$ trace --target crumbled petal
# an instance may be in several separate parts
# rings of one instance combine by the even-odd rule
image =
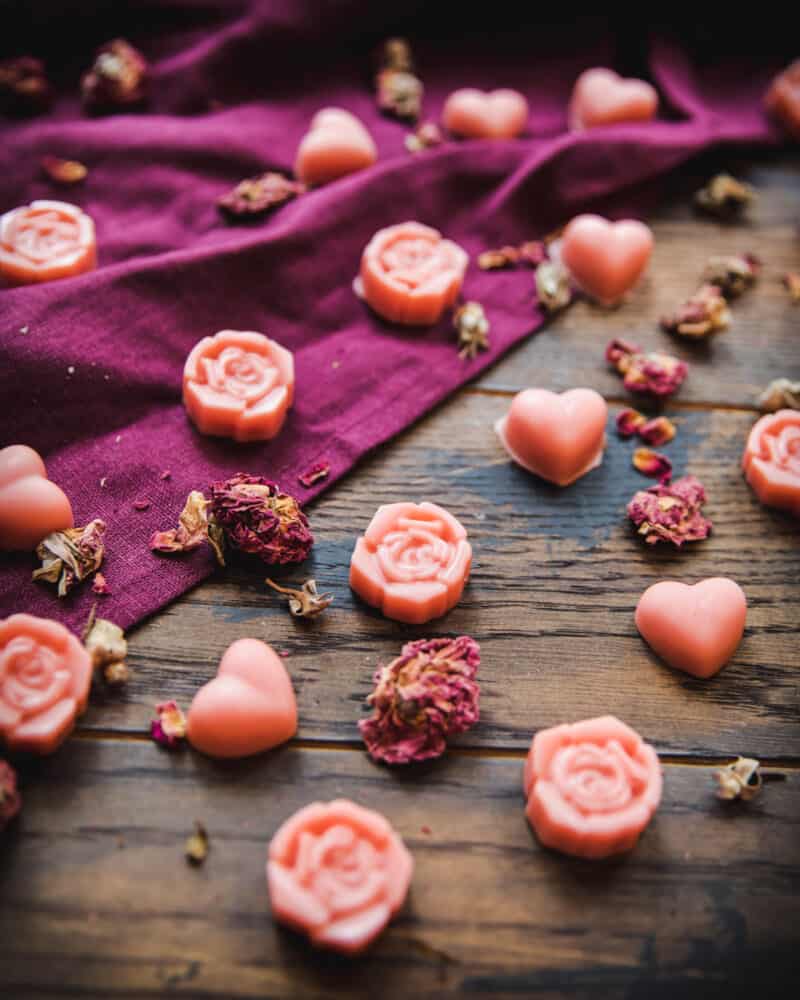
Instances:
[[[374,710],[372,717],[359,721],[359,728],[370,756],[390,764],[401,764],[438,757],[444,752],[447,737],[467,730],[479,720],[479,686],[475,678],[480,661],[480,646],[470,636],[462,636],[456,639],[421,640],[405,644],[399,657],[377,671],[374,677],[375,688],[367,700]]]
[[[174,700],[156,704],[157,719],[151,720],[150,735],[154,741],[167,748],[172,749],[179,745],[186,738],[187,724],[186,716]]]
[[[41,158],[40,163],[43,171],[49,179],[58,184],[70,185],[78,183],[84,180],[88,173],[87,167],[78,161],[63,159],[49,155]]]
[[[404,70],[388,68],[378,72],[375,81],[377,106],[382,112],[402,119],[414,121],[419,117],[424,89],[421,80],[412,73]]]
[[[83,634],[83,643],[91,658],[95,678],[101,678],[107,683],[113,686],[124,684],[130,679],[130,671],[125,662],[128,646],[123,630],[111,621],[96,617],[96,604],[93,608]]]
[[[133,508],[138,511],[144,511],[148,510],[151,505],[150,500],[141,499],[133,502]]]
[[[667,456],[645,447],[640,447],[635,450],[632,457],[632,463],[635,469],[647,477],[658,478],[660,482],[666,482],[671,478],[672,470],[672,464]]]
[[[9,822],[18,814],[21,808],[22,802],[17,786],[17,776],[15,770],[5,760],[0,760],[0,833]]]
[[[521,243],[518,248],[519,258],[519,262],[536,269],[548,259],[548,249],[546,243],[542,240],[532,240]]]
[[[436,123],[429,121],[417,126],[414,131],[407,134],[404,141],[407,150],[412,153],[417,153],[429,148],[435,147],[444,143],[444,137],[439,127]]]
[[[290,613],[295,617],[315,617],[325,610],[335,600],[332,593],[318,594],[315,580],[311,579],[305,582],[300,590],[284,587],[267,578],[264,582],[276,591],[287,596]]]
[[[41,60],[28,56],[0,60],[0,113],[18,116],[35,114],[46,110],[52,102],[53,94],[50,83],[46,76],[44,64]]]
[[[520,261],[520,252],[518,248],[514,246],[505,246],[501,248],[485,251],[478,256],[478,265],[481,270],[493,270],[515,266]]]
[[[750,185],[740,181],[725,172],[712,178],[705,187],[695,193],[694,202],[699,209],[715,215],[729,217],[738,213],[745,206],[754,200],[756,196],[755,189]]]
[[[637,345],[631,343],[620,339],[614,339],[608,343],[606,348],[605,357],[608,362],[616,367],[619,372],[624,374],[630,364],[630,360],[633,356],[641,353],[641,348]]]
[[[309,556],[314,540],[307,519],[295,498],[281,491],[277,484],[262,477],[240,473],[228,480],[212,483],[209,489],[209,522],[220,531],[227,543],[243,552],[256,555],[269,564],[281,564],[301,562]]]
[[[783,278],[783,282],[789,293],[790,297],[793,302],[800,302],[800,272],[787,272]]]
[[[719,770],[713,771],[713,775],[718,785],[716,796],[723,800],[729,800],[740,799],[746,801],[750,800],[760,793],[763,786],[763,780],[760,770],[760,762],[756,759],[739,757],[737,760]]]
[[[116,39],[103,46],[97,51],[93,65],[83,76],[81,82],[81,95],[85,109],[91,113],[102,113],[123,110],[142,104],[148,96],[149,68],[143,54],[123,39]]]
[[[171,477],[171,470],[163,470],[160,475],[159,478],[163,481],[169,480]]]
[[[303,183],[291,180],[282,174],[275,172],[267,172],[259,176],[243,180],[230,191],[219,198],[217,204],[220,211],[233,221],[241,217],[246,219],[261,216],[299,195],[304,193],[307,189]]]
[[[39,544],[36,551],[38,558],[42,560],[42,566],[33,572],[33,579],[57,584],[58,597],[64,597],[71,588],[99,569],[104,557],[104,545],[102,537],[106,529],[106,524],[100,519],[95,519],[85,526],[52,533]]]
[[[662,317],[661,325],[666,331],[693,338],[701,338],[727,328],[730,321],[730,312],[725,298],[720,287],[714,284],[705,284],[673,314]]]
[[[308,470],[298,476],[298,480],[303,487],[309,488],[317,482],[321,481],[327,478],[330,473],[331,466],[328,461],[323,460],[313,464]]]
[[[627,408],[620,411],[616,417],[616,428],[619,435],[624,438],[629,438],[638,433],[639,429],[647,422],[647,418],[637,410],[631,408]]]
[[[378,70],[387,69],[392,69],[410,72],[414,72],[415,67],[411,47],[407,39],[400,37],[391,37],[383,42],[377,50],[375,61]]]
[[[191,491],[179,518],[178,528],[165,531],[156,532],[151,536],[149,544],[151,550],[164,553],[192,551],[205,542],[211,543],[220,564],[225,565],[218,532],[212,539],[207,516],[208,502],[201,491]]]
[[[675,437],[676,433],[676,427],[667,417],[662,415],[644,422],[636,428],[638,435],[646,444],[657,447],[667,443]]]
[[[640,346],[618,339],[609,342],[606,348],[605,357],[624,377],[624,386],[631,391],[649,394],[660,397],[669,396],[679,388],[688,373],[688,365],[674,357],[661,352],[641,353]]]
[[[731,298],[736,297],[749,288],[755,283],[762,268],[762,261],[754,255],[749,253],[726,256],[712,256],[708,261],[703,274],[703,281],[710,285],[716,286],[724,297]]]
[[[548,312],[554,312],[565,307],[572,301],[573,291],[568,272],[559,261],[546,260],[537,267],[535,273],[535,282],[538,301]]]
[[[760,410],[768,413],[787,408],[800,410],[800,381],[792,381],[786,378],[779,378],[772,381],[767,388],[758,398],[757,403]]]
[[[95,594],[106,596],[111,595],[112,592],[104,575],[100,572],[96,572],[93,579],[92,585],[92,589]]]
[[[703,516],[701,509],[706,499],[705,489],[695,477],[690,475],[681,478],[670,484],[661,483],[636,493],[628,505],[627,512],[640,533],[650,545],[661,541],[670,542],[679,547],[685,542],[705,539],[711,532],[712,522]]]
[[[468,301],[455,311],[453,323],[458,333],[459,356],[462,360],[475,358],[478,352],[489,349],[489,339],[490,323],[481,304],[475,301]]]
[[[195,820],[195,832],[186,840],[185,847],[185,857],[192,865],[199,866],[205,861],[209,850],[209,839],[207,831],[203,824]]]

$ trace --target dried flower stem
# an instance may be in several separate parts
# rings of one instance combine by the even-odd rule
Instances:
[[[288,604],[290,612],[294,617],[315,617],[325,610],[334,600],[333,594],[329,593],[323,594],[318,594],[315,580],[311,579],[305,582],[300,590],[281,586],[269,578],[265,578],[265,583],[277,592],[289,596]]]

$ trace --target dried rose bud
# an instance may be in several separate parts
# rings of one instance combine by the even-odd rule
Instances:
[[[104,558],[104,545],[102,537],[106,529],[105,523],[100,519],[96,519],[85,526],[52,533],[39,544],[36,550],[38,558],[42,560],[42,566],[33,572],[33,579],[57,584],[59,597],[64,597],[71,588],[85,579],[99,568]]]
[[[207,831],[203,824],[198,821],[194,821],[195,831],[186,841],[184,851],[185,857],[192,865],[199,866],[205,861],[209,850],[209,839]]]
[[[92,584],[92,589],[95,594],[103,596],[108,596],[112,593],[105,577],[102,573],[96,571]]]
[[[638,346],[622,340],[614,339],[606,347],[605,357],[624,377],[624,385],[630,391],[649,394],[659,397],[669,396],[679,388],[688,373],[688,368],[686,364],[673,356],[660,352],[644,354]]]
[[[151,721],[150,734],[152,739],[160,745],[173,750],[179,743],[186,738],[187,722],[185,715],[173,700],[157,704],[156,707],[157,718]]]
[[[45,156],[40,159],[41,168],[50,180],[58,184],[71,185],[81,182],[86,178],[88,171],[85,165],[77,161],[63,159],[53,156]]]
[[[44,64],[41,60],[27,56],[0,60],[0,113],[17,116],[24,116],[39,113],[47,109],[52,102],[53,94],[51,86],[46,76]]]
[[[242,219],[246,220],[259,217],[299,195],[305,193],[307,189],[303,183],[291,180],[282,174],[275,172],[267,172],[259,176],[243,180],[230,191],[218,199],[217,205],[221,212],[231,221]]]
[[[124,39],[116,39],[101,47],[96,53],[93,65],[83,76],[81,82],[81,94],[84,107],[87,112],[98,114],[125,110],[142,104],[148,96],[149,70],[145,57]]]
[[[320,461],[313,465],[305,472],[298,476],[298,480],[303,487],[309,488],[317,482],[324,480],[329,476],[331,469],[330,463],[326,461]]]
[[[613,339],[608,344],[606,348],[605,355],[606,360],[615,367],[623,375],[630,365],[630,360],[633,356],[641,353],[641,349],[638,345],[619,339]]]
[[[763,412],[771,413],[786,408],[800,410],[800,381],[795,382],[785,378],[779,378],[772,381],[764,392],[759,396],[757,401],[759,409]]]
[[[311,579],[305,582],[300,590],[284,587],[267,578],[264,582],[277,592],[287,595],[290,613],[295,617],[315,617],[326,609],[335,600],[331,593],[318,594],[315,580]]]
[[[628,515],[648,544],[655,544],[660,541],[670,542],[679,547],[685,542],[706,539],[712,530],[712,522],[702,514],[701,509],[706,499],[705,488],[695,477],[690,475],[681,478],[670,484],[661,483],[642,491],[637,491],[627,507]]]
[[[179,518],[178,528],[165,531],[156,532],[151,536],[149,544],[151,550],[164,553],[192,551],[207,542],[211,545],[220,565],[224,565],[224,542],[221,532],[208,523],[207,510],[209,502],[200,491],[192,491],[189,495]]]
[[[742,208],[752,202],[756,197],[755,189],[750,185],[740,181],[725,172],[712,178],[705,187],[695,193],[694,202],[697,208],[717,216],[730,217],[740,212]]]
[[[21,808],[22,802],[17,786],[17,776],[15,771],[5,760],[0,760],[0,832],[18,814]]]
[[[467,358],[471,359],[475,358],[479,350],[489,350],[489,336],[490,324],[481,303],[469,300],[454,313],[454,326],[458,332],[459,357],[463,360]]]
[[[637,428],[638,435],[646,444],[658,447],[671,441],[676,436],[676,430],[675,425],[664,415],[646,421]]]
[[[551,313],[567,306],[572,301],[573,293],[568,272],[559,262],[546,260],[537,267],[535,273],[535,282],[538,301],[547,311]]]
[[[212,483],[209,489],[209,518],[222,532],[227,543],[243,552],[256,555],[269,565],[302,562],[310,553],[314,540],[306,517],[295,498],[280,491],[277,484],[261,477],[240,473],[228,480]]]
[[[673,314],[661,318],[661,325],[666,331],[688,337],[700,338],[727,328],[730,320],[730,314],[726,300],[717,285],[705,284]]]
[[[800,272],[787,272],[783,278],[783,282],[788,291],[793,302],[800,302]]]
[[[514,246],[506,246],[501,248],[487,251],[480,254],[478,258],[478,266],[483,270],[491,270],[509,267],[516,265],[520,259],[520,252],[518,248]]]
[[[429,121],[417,126],[413,132],[407,134],[405,138],[405,146],[408,151],[412,153],[417,153],[429,148],[435,147],[441,145],[444,141],[444,137],[439,127],[436,123]]]
[[[672,473],[672,463],[666,455],[644,447],[640,447],[635,450],[632,457],[632,463],[635,469],[646,476],[658,479],[662,482],[668,482]]]
[[[708,261],[703,274],[703,280],[708,284],[716,286],[722,295],[728,298],[736,297],[754,284],[762,268],[762,262],[753,254],[740,254],[728,256],[712,256]]]
[[[629,438],[638,433],[639,428],[647,422],[647,418],[637,410],[630,408],[622,409],[617,415],[616,420],[616,428],[619,435],[624,438]]]
[[[410,43],[403,37],[392,37],[383,42],[376,53],[375,64],[378,70],[389,69],[399,70],[413,73],[415,68]]]
[[[394,69],[384,69],[376,76],[376,98],[378,107],[382,112],[402,119],[415,120],[419,117],[424,90],[422,82],[410,72]]]
[[[480,646],[468,635],[454,639],[421,640],[405,644],[399,657],[376,672],[373,679],[375,688],[366,701],[375,709],[371,718],[359,721],[359,728],[370,756],[390,764],[401,764],[438,757],[445,751],[447,737],[466,731],[479,720],[479,686],[475,678],[480,661]]]
[[[737,760],[719,770],[713,771],[713,776],[718,784],[717,797],[723,800],[731,800],[738,799],[749,801],[761,792],[763,785],[763,781],[760,769],[760,762],[756,759],[739,757]]]

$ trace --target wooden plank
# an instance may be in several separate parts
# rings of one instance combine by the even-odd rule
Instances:
[[[0,853],[0,981],[8,998],[72,996],[145,1000],[172,992],[185,997],[427,997],[478,994],[496,997],[635,996],[709,997],[719,988],[775,984],[796,967],[800,846],[795,830],[800,802],[800,775],[794,771],[750,804],[724,804],[715,799],[708,767],[666,766],[664,803],[636,850],[622,861],[582,862],[540,848],[526,824],[520,785],[521,760],[454,755],[409,773],[388,772],[357,753],[285,749],[243,762],[219,764],[188,752],[170,755],[144,742],[77,740],[51,758],[36,763],[25,777],[25,810]],[[411,848],[417,866],[407,907],[369,954],[354,962],[313,951],[302,938],[272,923],[263,877],[267,842],[283,819],[313,798],[349,797],[385,813]],[[212,846],[203,868],[191,868],[181,854],[195,817],[206,823]]]
[[[604,346],[614,336],[677,355],[690,363],[690,375],[677,397],[680,401],[752,407],[759,392],[776,376],[800,378],[800,348],[798,344],[799,306],[791,301],[780,279],[787,270],[800,270],[800,250],[795,225],[800,209],[800,156],[788,153],[736,171],[758,188],[759,198],[740,225],[695,215],[691,207],[691,194],[712,172],[710,166],[681,174],[681,197],[673,198],[650,220],[655,234],[655,250],[647,276],[620,308],[610,310],[582,301],[576,302],[482,377],[479,386],[512,392],[533,385],[559,390],[587,384],[614,398],[626,395],[619,378],[603,365]],[[764,273],[757,286],[734,302],[732,327],[709,342],[693,343],[659,330],[659,317],[673,311],[695,290],[708,256],[752,252],[764,261]]]
[[[738,752],[787,758],[800,755],[797,629],[800,600],[800,553],[794,521],[758,505],[739,472],[739,457],[753,416],[747,412],[677,412],[678,437],[666,447],[678,475],[692,471],[706,484],[715,531],[710,539],[679,551],[648,548],[635,537],[625,516],[625,505],[635,491],[650,484],[629,465],[634,444],[618,440],[611,427],[604,465],[565,491],[552,487],[507,462],[491,427],[509,405],[506,397],[468,392],[455,399],[370,460],[311,508],[311,520],[318,539],[310,566],[289,576],[297,582],[311,575],[335,594],[335,604],[318,622],[296,622],[262,583],[262,568],[233,568],[202,586],[133,633],[131,662],[137,674],[127,693],[94,704],[82,722],[85,729],[145,731],[155,702],[173,696],[186,705],[198,686],[213,675],[222,652],[235,638],[254,634],[291,653],[286,661],[298,694],[301,738],[354,741],[375,665],[394,656],[408,638],[468,632],[482,643],[482,721],[460,741],[467,746],[523,748],[535,728],[604,712],[620,714],[664,751],[703,754]],[[388,621],[353,597],[347,585],[347,567],[356,534],[364,530],[377,504],[406,498],[433,499],[449,507],[466,525],[475,548],[475,570],[461,604],[442,621],[415,629]],[[691,582],[713,575],[730,575],[742,584],[750,601],[747,634],[732,663],[713,679],[700,682],[664,667],[649,651],[636,632],[632,613],[643,589],[665,576]]]

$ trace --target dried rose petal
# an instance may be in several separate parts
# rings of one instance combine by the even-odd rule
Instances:
[[[417,126],[413,132],[407,134],[405,138],[405,145],[407,150],[412,153],[417,153],[429,148],[435,147],[441,145],[444,141],[444,137],[439,127],[436,123],[428,121]]]
[[[217,206],[232,222],[242,217],[246,220],[261,216],[297,196],[306,192],[306,185],[300,182],[294,181],[277,172],[267,172],[259,176],[243,180],[230,191],[218,199]]]
[[[754,255],[748,253],[728,256],[712,256],[708,261],[703,274],[703,279],[705,283],[716,286],[722,295],[728,298],[736,297],[749,288],[754,284],[762,268],[762,261]]]
[[[378,73],[375,81],[377,106],[382,112],[399,118],[413,121],[419,117],[424,90],[421,80],[409,71],[387,68]]]
[[[151,721],[150,733],[152,740],[169,749],[175,748],[186,737],[187,723],[185,715],[173,700],[156,705],[157,718]]]
[[[52,102],[53,96],[52,88],[46,76],[44,64],[41,60],[28,56],[0,60],[0,113],[18,116],[35,114],[46,110]]]
[[[727,328],[730,320],[730,313],[726,301],[719,286],[711,284],[705,284],[673,314],[661,318],[661,325],[666,331],[688,337],[700,338]]]
[[[504,268],[514,266],[519,262],[520,256],[520,252],[518,248],[514,246],[506,246],[501,248],[486,251],[480,254],[478,258],[478,265],[481,270],[491,270]]]
[[[639,428],[647,422],[647,418],[637,410],[630,408],[622,409],[617,415],[616,420],[616,428],[619,435],[624,438],[629,438],[638,433]]]
[[[110,595],[112,593],[105,577],[102,573],[96,571],[92,584],[92,589],[95,594],[106,596]]]
[[[787,272],[783,278],[783,282],[788,291],[793,302],[800,302],[800,272]]]
[[[644,447],[640,447],[635,450],[632,457],[632,463],[635,469],[644,475],[666,482],[671,478],[672,470],[672,465],[668,457],[660,453]]]
[[[669,396],[679,388],[688,373],[688,368],[686,364],[673,356],[660,352],[644,354],[638,346],[622,340],[616,339],[609,342],[606,348],[605,357],[624,377],[624,385],[630,391],[649,394],[660,397]]]
[[[454,326],[458,333],[459,358],[463,360],[467,358],[474,359],[479,351],[488,350],[490,346],[488,336],[490,328],[490,323],[481,304],[475,301],[467,301],[455,312],[453,320]]]
[[[367,700],[374,709],[373,716],[358,723],[370,756],[390,764],[401,764],[438,757],[444,752],[447,737],[467,730],[479,720],[479,686],[475,679],[480,660],[480,646],[470,636],[462,636],[456,639],[421,640],[404,644],[400,657],[378,670],[374,676],[375,689]]]
[[[277,484],[261,477],[240,473],[228,480],[212,483],[209,489],[209,518],[222,532],[226,541],[234,548],[260,557],[265,563],[276,564],[302,562],[310,553],[314,540],[306,517],[295,498],[280,491]]]
[[[148,96],[149,70],[145,56],[124,39],[116,39],[98,48],[93,65],[83,76],[81,82],[81,94],[84,107],[88,112],[98,114],[125,110],[142,104]]]
[[[610,363],[615,366],[620,373],[624,373],[629,365],[629,361],[632,356],[641,353],[641,349],[638,345],[619,339],[613,339],[608,343],[605,353],[605,359]]]
[[[763,412],[770,413],[786,408],[800,410],[800,381],[792,381],[786,378],[779,378],[772,381],[764,392],[759,396],[757,401],[759,409]]]
[[[763,778],[760,771],[760,763],[758,759],[739,757],[735,761],[721,769],[713,772],[713,776],[718,784],[717,797],[723,800],[730,800],[739,799],[747,801],[752,799],[761,792],[763,785]]]
[[[15,771],[5,760],[0,760],[0,832],[18,814],[21,808],[22,802],[17,786],[17,776]]]
[[[160,473],[159,479],[163,481],[171,479],[171,470],[165,470]]]
[[[690,475],[677,480],[671,484],[661,483],[643,491],[637,491],[627,506],[628,515],[649,544],[655,544],[660,541],[668,541],[679,547],[685,542],[705,539],[712,531],[712,522],[703,516],[701,509],[706,499],[705,489],[695,477]]]
[[[195,832],[186,840],[184,852],[187,860],[193,865],[197,866],[203,863],[207,856],[210,844],[208,834],[204,825],[198,821],[195,821]]]
[[[318,594],[315,580],[311,579],[306,581],[300,590],[284,587],[267,578],[265,583],[278,592],[288,596],[288,607],[293,617],[315,617],[326,609],[334,601],[332,593]]]
[[[53,156],[43,156],[40,161],[42,169],[49,179],[56,183],[68,185],[76,184],[84,180],[88,173],[86,166],[78,161],[64,159]]]
[[[309,488],[317,482],[326,479],[330,473],[331,467],[330,463],[326,461],[320,461],[311,466],[307,471],[298,476],[298,480],[305,488]]]
[[[699,209],[718,216],[729,217],[739,213],[743,207],[753,201],[756,197],[755,189],[750,185],[740,181],[726,173],[722,173],[712,178],[705,187],[695,193],[694,202]]]
[[[676,434],[676,430],[675,426],[667,417],[662,415],[645,422],[636,428],[639,436],[646,444],[654,446],[660,446],[672,440]]]
[[[151,536],[149,544],[151,550],[166,553],[192,551],[205,542],[211,544],[220,565],[224,565],[223,539],[220,532],[209,525],[207,515],[208,502],[200,491],[192,491],[189,495],[179,518],[178,528],[165,531],[156,532]]]
[[[33,572],[33,579],[58,584],[58,597],[64,597],[71,588],[85,579],[99,568],[104,558],[104,545],[102,537],[106,529],[105,523],[100,519],[96,519],[85,526],[52,533],[39,544],[36,551],[38,556],[42,561],[42,566]]]

